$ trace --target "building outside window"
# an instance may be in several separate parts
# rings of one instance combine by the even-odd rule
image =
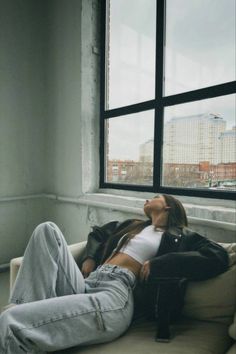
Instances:
[[[103,0],[102,5],[102,20],[103,24],[102,39],[101,82],[101,175],[100,186],[104,187],[220,198],[234,199],[236,190],[236,139],[235,74],[236,50],[235,27],[235,1],[207,0]]]

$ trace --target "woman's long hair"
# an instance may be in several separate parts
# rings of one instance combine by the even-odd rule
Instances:
[[[170,209],[168,209],[168,217],[167,221],[166,230],[167,230],[174,227],[181,228],[186,227],[188,226],[188,222],[186,212],[181,202],[177,199],[170,195],[162,194],[165,200],[166,204]]]
[[[124,229],[120,230],[110,237],[104,250],[102,258],[102,263],[109,257],[112,251],[116,246],[119,241],[118,247],[117,247],[115,252],[112,257],[119,252],[122,247],[127,245],[131,239],[143,230],[146,226],[151,225],[151,218],[145,221],[141,220],[136,220],[129,225]],[[165,200],[167,206],[169,207],[168,212],[167,224],[165,230],[166,232],[171,228],[176,227],[181,229],[188,226],[188,222],[185,210],[181,202],[175,198],[169,195],[162,194]],[[121,237],[123,237],[120,242]]]

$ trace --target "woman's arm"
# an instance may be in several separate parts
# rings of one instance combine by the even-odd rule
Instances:
[[[150,276],[159,277],[183,277],[192,280],[204,280],[215,276],[227,270],[228,266],[228,255],[224,248],[218,244],[207,238],[187,228],[184,228],[178,238],[178,242],[176,242],[176,236],[169,233],[163,235],[162,250],[161,254],[150,260],[150,263],[146,266],[149,270]]]
[[[101,251],[102,247],[106,242],[109,236],[115,231],[119,224],[119,222],[117,221],[114,221],[107,223],[100,227],[98,226],[94,226],[92,230],[88,235],[88,238],[86,246],[83,254],[81,258],[80,267],[84,272],[88,275],[88,271],[89,273],[93,270],[94,270],[96,266],[99,262],[101,255]]]
[[[92,271],[96,268],[96,264],[95,260],[91,258],[88,258],[84,260],[82,264],[81,271],[85,279],[86,278],[87,278]]]
[[[150,270],[150,277],[171,277],[186,278],[193,281],[205,280],[218,275],[222,273],[228,269],[228,262],[227,258],[222,257],[221,259],[216,257],[212,254],[205,254],[198,251],[188,251],[186,252],[173,252],[151,259],[149,264]]]
[[[133,223],[137,221],[136,219],[128,219],[122,222],[113,221],[106,224],[100,227],[98,226],[94,226],[92,231],[88,234],[88,239],[84,253],[81,259],[80,267],[85,277],[98,266],[102,262],[104,257],[106,256],[108,257],[116,246],[120,238],[124,234],[128,227],[130,227]]]

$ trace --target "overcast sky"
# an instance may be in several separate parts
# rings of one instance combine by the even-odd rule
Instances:
[[[235,80],[235,0],[167,0],[165,81],[165,93],[168,95]],[[111,0],[110,40],[109,83],[108,93],[109,99],[109,108],[113,108],[144,101],[154,98],[155,88],[155,15],[156,11],[155,6],[156,0]],[[130,116],[128,120],[119,118],[111,119],[109,127],[109,148],[110,158],[131,159],[137,159],[139,152],[138,146],[147,140],[153,137],[153,111]],[[194,103],[180,105],[167,110],[166,119],[179,115],[188,115],[206,113],[213,113],[221,115],[228,122],[227,129],[235,125],[235,98],[231,95],[223,98],[200,101]]]

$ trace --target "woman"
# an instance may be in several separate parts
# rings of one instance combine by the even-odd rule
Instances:
[[[133,299],[133,290],[137,281],[140,280],[144,283],[153,277],[184,277],[190,279],[205,279],[219,274],[227,269],[228,263],[227,253],[221,247],[209,240],[187,229],[187,220],[184,208],[178,200],[170,196],[162,195],[145,202],[144,211],[149,220],[127,220],[122,223],[112,222],[100,227],[96,227],[89,235],[81,266],[81,273],[69,251],[61,232],[54,223],[49,222],[39,225],[35,230],[26,249],[23,262],[18,274],[11,297],[11,303],[20,305],[11,307],[2,313],[0,317],[0,353],[5,354],[15,354],[29,352],[34,353],[54,351],[78,345],[91,344],[110,341],[116,338],[126,331],[132,320],[134,304]]]

